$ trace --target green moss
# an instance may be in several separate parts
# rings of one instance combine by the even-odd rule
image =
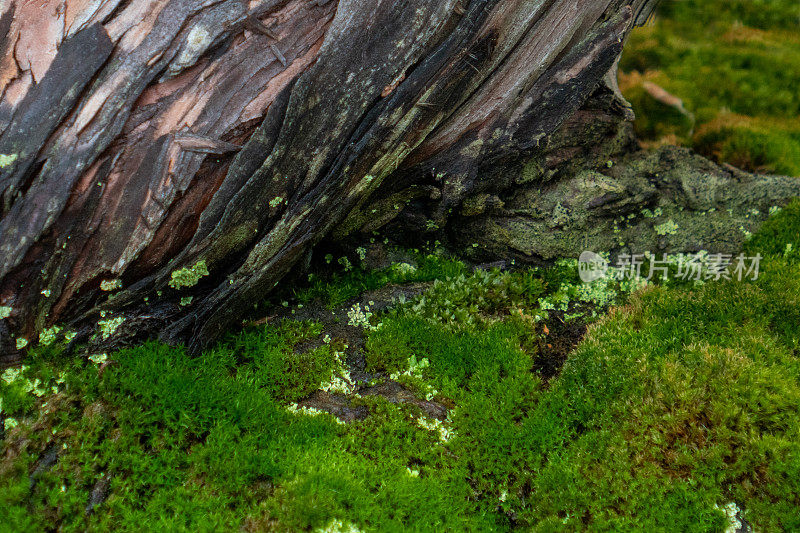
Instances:
[[[64,344],[35,347],[24,368],[3,372],[0,393],[9,446],[0,461],[0,522],[11,531],[123,531],[312,530],[343,527],[380,531],[726,531],[725,507],[734,502],[758,531],[798,531],[800,454],[800,258],[795,254],[800,227],[800,201],[780,209],[748,243],[747,253],[764,255],[759,280],[708,282],[699,287],[651,286],[625,299],[628,289],[614,283],[586,287],[578,282],[575,261],[561,261],[551,268],[514,272],[469,272],[463,264],[432,255],[415,256],[416,268],[392,267],[375,273],[356,269],[312,285],[317,295],[334,299],[388,282],[401,283],[430,277],[440,280],[423,296],[376,317],[381,326],[369,329],[363,351],[369,371],[397,379],[419,397],[449,408],[446,417],[435,419],[410,402],[396,405],[381,397],[354,395],[343,382],[343,340],[325,338],[321,324],[287,321],[234,333],[200,357],[154,342],[109,354],[103,372],[85,359],[59,356]],[[541,323],[560,324],[558,313],[602,307],[623,303],[593,325],[586,338],[568,357],[560,374],[545,383],[535,369],[553,336]],[[302,400],[320,389],[348,395],[352,405],[370,410],[367,419],[345,424],[302,406]],[[84,510],[99,479],[109,479],[109,497],[88,516]],[[58,462],[29,479],[47,449],[59,449]]]
[[[752,255],[759,253],[772,256],[782,256],[786,251],[787,244],[795,248],[800,248],[800,199],[796,199],[780,210],[774,210],[774,215],[763,225],[759,231],[746,245],[746,251]]]
[[[377,270],[368,270],[358,267],[352,267],[348,270],[336,272],[327,277],[312,276],[309,287],[295,291],[295,296],[301,304],[306,304],[318,298],[330,307],[340,305],[362,293],[377,289],[391,283],[426,282],[459,275],[468,269],[462,262],[436,253],[427,254],[418,251],[412,254],[417,266],[402,262]]]
[[[683,2],[662,2],[660,14],[655,23],[634,31],[621,62],[623,92],[634,105],[637,116],[636,130],[647,140],[679,141],[695,147],[705,155],[751,170],[800,175],[800,95],[796,89],[800,81],[800,37],[797,32],[800,9],[793,0],[763,0],[709,1],[691,0]],[[675,110],[662,105],[647,96],[643,88],[643,81],[653,82],[683,100],[688,110],[697,117],[696,129]]]
[[[755,122],[743,123],[721,124],[717,127],[705,129],[695,136],[694,145],[702,153],[714,155],[717,159],[729,162],[741,168],[750,169],[762,172],[800,176],[800,129],[794,131]]]
[[[423,370],[425,379],[459,405],[453,420],[453,452],[470,465],[469,476],[486,509],[499,507],[513,512],[517,523],[544,530],[724,530],[727,522],[719,507],[730,501],[737,502],[750,522],[766,530],[792,530],[800,525],[791,510],[800,502],[800,493],[792,482],[799,471],[800,367],[794,355],[800,336],[797,301],[800,296],[800,272],[784,260],[786,248],[798,234],[798,203],[793,203],[751,240],[750,253],[773,251],[776,258],[757,285],[737,282],[710,283],[692,291],[656,287],[638,295],[631,304],[603,320],[570,358],[561,376],[544,392],[528,370],[530,361],[523,351],[525,331],[510,324],[454,332],[421,317],[405,314],[383,320],[383,326],[369,337],[367,356],[369,368],[402,371],[411,357],[423,358],[431,364]]]

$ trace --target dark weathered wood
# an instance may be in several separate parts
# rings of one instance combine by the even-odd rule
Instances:
[[[0,17],[2,62],[0,72],[0,306],[10,310],[0,329],[0,357],[11,351],[8,337],[35,339],[38,332],[57,323],[77,327],[105,316],[122,316],[141,329],[200,348],[238,320],[325,237],[376,228],[369,206],[392,191],[406,190],[422,177],[445,172],[449,178],[440,185],[438,215],[441,219],[480,184],[479,167],[540,147],[612,69],[634,19],[648,16],[652,0],[406,0],[342,0],[338,3],[301,0],[140,0],[45,0],[33,3],[11,0]],[[174,288],[173,275],[202,261],[210,273],[195,285]],[[191,295],[191,305],[176,304]]]

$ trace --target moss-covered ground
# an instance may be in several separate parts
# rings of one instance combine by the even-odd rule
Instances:
[[[734,503],[759,531],[800,530],[800,306],[800,201],[773,217],[748,245],[748,253],[764,255],[758,281],[711,281],[701,284],[644,287],[628,298],[626,288],[607,280],[588,288],[579,283],[574,265],[566,262],[547,270],[471,272],[458,262],[425,255],[430,277],[449,272],[420,297],[370,317],[351,315],[346,319],[364,328],[366,362],[376,381],[398,381],[419,396],[446,407],[447,417],[433,418],[411,403],[394,404],[381,397],[351,394],[352,403],[368,408],[368,417],[344,425],[327,413],[296,406],[299,400],[338,379],[347,384],[341,339],[327,338],[305,352],[295,348],[324,334],[320,325],[288,319],[235,334],[202,357],[191,358],[181,349],[151,343],[112,354],[104,364],[59,355],[59,346],[36,349],[24,370],[6,371],[0,386],[6,430],[0,473],[0,528],[9,531],[155,530],[164,531],[276,530],[483,531],[521,528],[542,531],[606,530],[627,531],[722,531],[728,526],[724,506]],[[591,311],[612,303],[621,304],[592,324],[586,338],[568,358],[559,375],[548,380],[537,369],[537,357],[548,342],[547,318],[566,308],[568,320],[591,320]],[[419,273],[407,264],[370,274],[353,269],[312,289],[334,300],[353,283],[404,282],[391,276]]]
[[[800,5],[796,0],[663,0],[658,17],[650,24],[634,32],[621,63],[621,87],[637,113],[637,133],[650,143],[677,142],[694,147],[705,155],[750,170],[800,176]],[[650,97],[645,89],[645,82],[654,83],[682,100],[686,111],[694,115],[694,119]]]

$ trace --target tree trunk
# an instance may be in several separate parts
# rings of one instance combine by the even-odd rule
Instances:
[[[550,137],[614,69],[627,31],[651,12],[653,0],[373,0],[41,0],[0,1],[0,318],[0,357],[8,364],[42,331],[56,324],[75,328],[119,317],[170,342],[186,341],[194,351],[213,341],[266,295],[324,239],[377,229],[397,216],[396,203],[423,196],[437,200],[427,217],[441,224],[492,176],[487,169],[544,149]]]

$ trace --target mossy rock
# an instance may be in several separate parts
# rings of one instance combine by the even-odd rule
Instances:
[[[714,253],[737,253],[749,235],[755,232],[773,208],[784,206],[791,198],[800,196],[800,178],[753,175],[731,168],[723,168],[687,149],[665,147],[653,152],[641,152],[599,170],[586,170],[549,184],[517,189],[500,212],[465,218],[460,225],[459,242],[473,260],[502,258],[534,263],[550,262],[563,257],[577,257],[583,251],[619,253],[687,253],[705,250]]]

